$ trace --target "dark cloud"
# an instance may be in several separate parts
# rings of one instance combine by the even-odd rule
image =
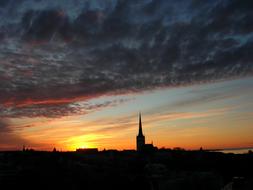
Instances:
[[[69,1],[65,0],[57,1],[37,1],[33,0],[19,1],[1,1],[0,6],[0,35],[0,103],[1,115],[11,117],[34,116],[56,117],[79,113],[85,113],[85,109],[89,110],[88,106],[85,107],[74,105],[75,102],[84,101],[106,94],[123,93],[153,88],[160,86],[166,86],[206,82],[234,77],[251,75],[253,68],[252,63],[253,47],[252,14],[253,3],[249,0],[242,1],[234,0],[217,1],[185,0],[180,1],[172,0],[119,0],[91,1],[83,0]]]
[[[10,131],[10,130],[6,121],[1,119],[0,122],[0,133],[9,133]]]
[[[30,10],[24,13],[24,15],[22,18],[22,28],[24,31],[23,38],[24,36],[25,40],[32,41],[47,42],[57,37],[64,40],[70,40],[71,38],[71,28],[68,17],[64,11],[59,9],[58,10],[52,9],[53,10],[48,10],[36,11]]]
[[[21,149],[23,145],[28,144],[29,144],[29,142],[13,132],[11,125],[4,119],[0,118],[0,146],[1,150],[9,150],[14,149],[16,150],[18,146]]]
[[[90,10],[86,11],[85,11],[78,16],[75,20],[73,24],[75,34],[81,38],[82,40],[90,38],[91,36],[96,34],[100,31],[102,26],[101,25],[104,19],[104,12],[100,11]]]

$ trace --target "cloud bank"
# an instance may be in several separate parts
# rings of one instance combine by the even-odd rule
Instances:
[[[0,117],[58,117],[62,115],[76,114],[83,109],[73,103],[80,101],[84,101],[107,94],[122,93],[147,89],[163,86],[172,86],[206,82],[233,77],[252,75],[253,67],[253,34],[252,17],[253,2],[249,0],[240,1],[236,0],[209,0],[205,1],[199,0],[99,0],[90,1],[80,0],[69,1],[63,0],[52,1],[48,0],[5,0],[0,2]]]
[[[17,149],[17,145],[19,145],[20,150],[21,149],[23,144],[24,145],[29,144],[29,141],[26,140],[21,137],[13,132],[11,125],[6,120],[0,119],[0,146],[1,150],[6,150]]]

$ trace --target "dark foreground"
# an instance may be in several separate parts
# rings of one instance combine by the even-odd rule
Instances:
[[[253,153],[239,155],[218,153],[219,152],[192,151],[172,150],[161,150],[147,155],[139,154],[133,151],[118,152],[114,151],[107,151],[90,154],[71,152],[0,152],[0,190],[18,189],[37,190],[56,189],[81,190],[94,189],[127,190],[132,189],[147,190],[152,189],[167,190],[231,190],[253,190]]]

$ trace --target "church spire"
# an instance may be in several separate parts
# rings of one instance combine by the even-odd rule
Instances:
[[[136,138],[137,151],[141,151],[145,145],[145,136],[143,135],[142,128],[141,113],[139,113],[139,132]]]
[[[138,136],[144,136],[142,130],[142,124],[141,117],[141,113],[139,113],[139,132]]]

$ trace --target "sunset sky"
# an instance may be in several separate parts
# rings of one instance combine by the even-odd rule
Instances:
[[[253,0],[83,0],[2,0],[0,4],[0,150],[21,150],[23,145],[38,150],[51,150],[55,147],[59,150],[74,150],[81,147],[97,147],[101,149],[135,149],[135,140],[138,130],[138,113],[142,112],[143,129],[147,143],[153,143],[160,148],[182,147],[187,149],[210,148],[253,147],[253,4]]]

